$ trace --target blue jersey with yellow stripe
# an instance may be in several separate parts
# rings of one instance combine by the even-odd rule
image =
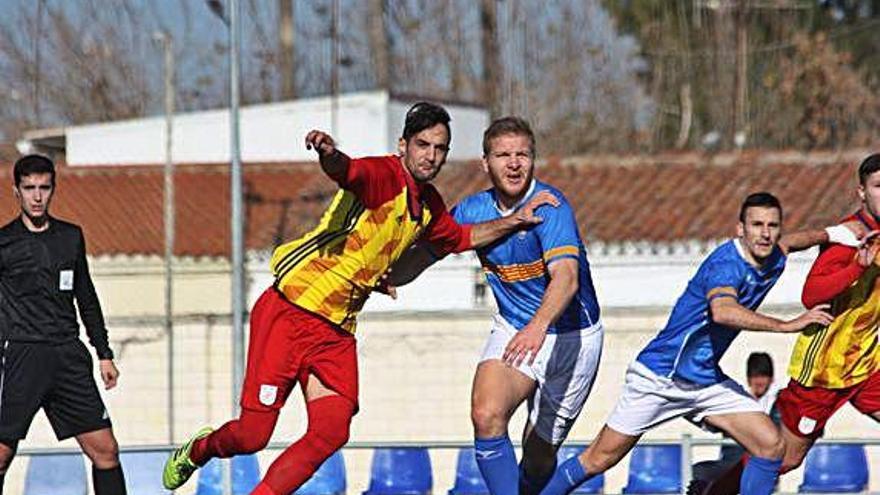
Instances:
[[[550,279],[548,267],[553,261],[566,258],[576,259],[578,263],[579,286],[576,294],[561,316],[548,329],[548,333],[563,333],[589,327],[599,321],[599,308],[584,247],[579,234],[573,210],[561,192],[553,187],[535,180],[520,204],[527,202],[537,191],[548,190],[560,200],[559,207],[541,206],[536,213],[544,221],[534,227],[511,234],[491,245],[476,250],[497,303],[500,315],[516,329],[522,329],[531,319],[540,306]],[[469,224],[494,220],[503,217],[492,188],[467,197],[453,209],[452,214],[458,223]]]
[[[710,308],[711,300],[717,297],[733,297],[726,289],[734,289],[737,303],[750,310],[755,310],[778,280],[785,268],[786,256],[777,245],[761,267],[752,266],[745,258],[744,249],[737,240],[730,240],[717,247],[703,262],[676,303],[665,327],[647,345],[636,358],[659,376],[678,379],[700,385],[712,385],[728,379],[720,367],[720,360],[740,330],[717,323],[712,320]]]

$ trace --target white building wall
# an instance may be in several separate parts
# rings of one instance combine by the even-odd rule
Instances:
[[[310,98],[287,102],[241,107],[241,154],[243,162],[314,161],[314,152],[305,149],[303,139],[309,130],[320,129],[331,133],[337,140],[341,149],[353,156],[379,155],[395,152],[409,103],[391,100],[386,91],[340,94],[335,105],[335,130],[333,101],[331,97]],[[70,127],[65,130],[67,160],[70,165],[139,165],[164,163],[165,129],[164,116],[150,118]],[[172,158],[175,163],[226,163],[230,159],[229,130],[229,112],[225,109],[174,115]],[[453,105],[446,105],[453,119],[453,148],[449,159],[462,160],[477,158],[481,155],[479,137],[488,122],[488,113],[482,109]]]
[[[448,158],[450,160],[458,160],[475,159],[482,156],[482,133],[488,127],[490,120],[488,112],[481,108],[456,105],[447,105],[446,107],[450,114],[452,135],[451,148]],[[406,113],[412,103],[392,100],[389,103],[388,121],[389,125],[389,134],[396,146],[397,141],[401,135]]]

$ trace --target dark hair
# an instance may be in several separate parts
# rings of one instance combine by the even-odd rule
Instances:
[[[774,366],[771,357],[765,352],[752,352],[747,359],[747,377],[762,376],[774,377]]]
[[[491,140],[503,135],[513,134],[528,137],[530,142],[530,149],[533,156],[535,155],[535,136],[527,121],[519,117],[513,116],[506,116],[493,121],[484,133],[482,144],[484,157],[488,155],[490,151]]]
[[[426,129],[433,127],[438,124],[444,125],[448,131],[450,142],[451,140],[450,117],[447,111],[440,106],[432,103],[422,101],[414,104],[407,112],[405,118],[405,123],[402,136],[404,140],[408,141],[413,136]]]
[[[51,174],[51,182],[54,187],[55,181],[55,169],[53,161],[46,156],[35,154],[30,154],[21,157],[15,163],[13,168],[14,182],[15,186],[18,187],[23,176],[27,176],[35,174],[42,174],[47,173]]]
[[[872,154],[863,160],[858,169],[859,183],[864,186],[868,177],[874,173],[880,171],[880,154]]]
[[[753,207],[762,207],[775,208],[779,210],[781,217],[782,213],[782,209],[780,201],[772,194],[768,192],[756,192],[748,195],[743,202],[740,209],[739,218],[740,222],[745,222],[746,212],[747,209]]]

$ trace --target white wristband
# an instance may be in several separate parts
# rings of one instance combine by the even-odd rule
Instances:
[[[842,224],[827,227],[825,230],[828,235],[830,243],[834,243],[852,247],[859,247],[860,241],[854,232]]]

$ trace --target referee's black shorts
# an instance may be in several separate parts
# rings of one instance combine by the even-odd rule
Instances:
[[[24,438],[37,411],[42,407],[58,439],[62,440],[84,433],[110,427],[111,422],[94,380],[92,358],[84,344],[78,340],[59,344],[2,341],[0,352],[0,436],[0,440],[16,441]]]

